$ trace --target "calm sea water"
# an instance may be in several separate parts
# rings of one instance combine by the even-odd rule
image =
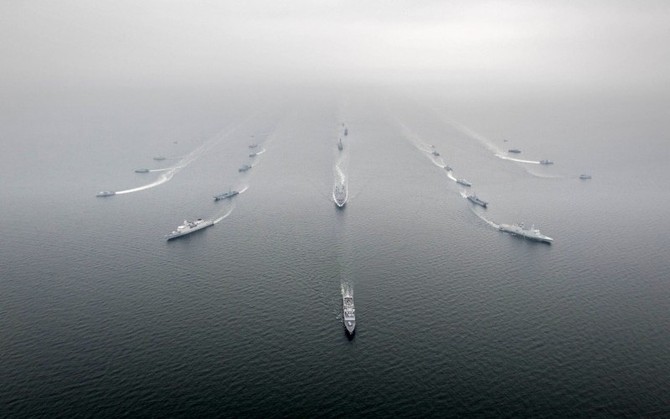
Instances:
[[[422,95],[376,89],[297,93],[254,99],[218,92],[188,94],[160,91],[47,95],[3,105],[0,164],[0,416],[190,416],[200,414],[230,416],[332,416],[357,415],[440,416],[669,416],[670,360],[670,227],[667,217],[670,201],[667,107],[633,98],[549,96],[530,99],[451,97],[446,91]],[[496,231],[493,223],[531,223],[556,240],[553,246],[530,242]],[[347,338],[341,320],[341,286],[354,287],[358,323],[355,338]],[[163,237],[187,218],[222,218],[213,228],[167,243]],[[471,189],[490,204],[488,210],[471,206],[443,166],[474,183]],[[331,194],[337,178],[346,179],[350,199],[344,211],[335,209]],[[512,147],[522,149],[519,159],[556,161],[552,167],[504,160],[494,154]],[[155,183],[154,187],[102,199],[94,196],[99,190],[130,190]],[[212,196],[232,188],[245,191],[231,201],[214,202]],[[250,143],[259,143],[260,156],[249,158]],[[173,169],[137,174],[137,168]],[[579,181],[581,172],[594,175],[591,181]],[[254,164],[247,173],[237,172],[244,163]],[[341,136],[346,148],[340,153],[335,144]]]

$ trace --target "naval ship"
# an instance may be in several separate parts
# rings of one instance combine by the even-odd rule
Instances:
[[[166,157],[162,156],[156,156],[158,157],[153,157],[153,160],[158,161],[162,161],[166,159]]]
[[[435,156],[440,156],[440,153],[438,151],[434,150],[433,149],[432,154]]]
[[[251,167],[251,166],[247,164],[245,164],[239,168],[238,171],[239,172],[245,172],[252,168]]]
[[[333,197],[336,204],[339,208],[341,208],[345,206],[347,199],[348,195],[346,185],[343,183],[336,185],[333,193]]]
[[[517,154],[521,153],[521,150],[517,149],[509,149],[508,151],[509,153],[513,153]]]
[[[471,187],[472,185],[471,183],[466,180],[461,178],[462,179],[458,179],[456,182],[462,185],[467,187]]]
[[[341,137],[338,142],[338,148],[340,151],[343,150],[343,145]]]
[[[583,180],[587,180],[592,178],[592,176],[587,174],[581,174],[579,177],[579,179]]]
[[[541,164],[545,165],[549,165],[554,164],[554,162],[550,160],[544,159],[545,160],[541,160],[540,163]]]
[[[259,145],[255,143],[251,144],[247,147],[249,147],[251,149],[255,148]]]
[[[213,220],[204,220],[200,218],[194,221],[184,220],[183,224],[177,227],[177,229],[166,235],[166,239],[169,240],[175,239],[192,233],[214,225]]]
[[[475,204],[479,205],[485,208],[487,208],[488,203],[484,201],[479,198],[474,194],[470,194],[472,195],[467,195],[467,199],[474,203]]]
[[[234,197],[234,196],[239,194],[239,192],[238,191],[230,190],[230,191],[216,195],[214,197],[215,202],[216,201]]]
[[[96,194],[96,197],[105,197],[112,196],[116,194],[114,191],[101,191]]]
[[[353,292],[348,288],[343,291],[343,321],[346,329],[349,334],[353,335],[355,331],[356,322],[355,317],[355,309],[353,296]]]
[[[137,169],[136,168],[135,173],[149,173],[149,169],[143,168],[141,169]]]
[[[534,227],[529,228],[525,228],[523,223],[509,225],[507,224],[501,224],[498,230],[522,237],[527,239],[546,243],[550,244],[553,242],[553,238],[544,235],[540,233],[539,229],[535,229]]]

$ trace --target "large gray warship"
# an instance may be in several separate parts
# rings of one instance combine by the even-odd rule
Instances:
[[[542,242],[550,244],[553,242],[553,238],[544,235],[540,233],[539,229],[533,227],[529,228],[524,227],[523,223],[508,225],[510,224],[502,224],[499,226],[499,230],[505,232],[524,238],[531,240],[536,241]]]
[[[199,218],[194,221],[184,220],[183,224],[177,227],[177,229],[165,236],[168,241],[174,239],[191,234],[192,233],[214,225],[214,220],[204,220]]]
[[[346,329],[349,334],[352,335],[354,334],[356,325],[355,310],[353,295],[352,289],[347,288],[343,290],[343,322]]]
[[[344,207],[347,201],[348,195],[347,189],[345,183],[341,183],[336,185],[333,193],[333,197],[336,204],[339,208]]]

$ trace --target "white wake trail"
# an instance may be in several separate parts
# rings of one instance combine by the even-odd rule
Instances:
[[[233,212],[234,206],[231,206],[225,214],[217,218],[212,222],[215,224],[216,224],[226,218]]]
[[[537,165],[541,164],[540,161],[535,161],[520,159],[514,158],[500,154],[495,154],[495,156],[504,160],[508,160],[517,162],[521,163],[532,164],[537,164]]]

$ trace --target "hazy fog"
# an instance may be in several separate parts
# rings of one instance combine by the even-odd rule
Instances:
[[[130,0],[96,1],[71,0],[39,1],[4,1],[0,3],[0,52],[3,62],[0,71],[3,86],[100,84],[125,85],[211,85],[254,82],[360,81],[364,82],[525,83],[552,86],[618,86],[649,89],[664,88],[670,84],[670,1],[432,1],[386,0],[198,1]]]

